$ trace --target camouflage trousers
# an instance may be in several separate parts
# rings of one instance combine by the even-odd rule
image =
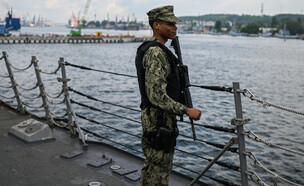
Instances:
[[[169,186],[169,176],[172,169],[173,158],[174,152],[170,153],[166,153],[162,150],[156,150],[152,148],[149,144],[149,140],[143,135],[142,142],[142,146],[143,152],[146,158],[142,170],[141,175],[140,186]],[[157,109],[151,108],[148,110],[146,109],[142,111],[142,115],[141,115],[143,131],[144,135],[146,133],[155,132],[157,128]],[[163,113],[164,121],[163,126],[170,129],[172,128],[175,121],[176,115],[165,112]]]
[[[169,176],[172,169],[172,167],[173,157],[174,153],[166,153],[162,150],[157,151],[157,150],[150,148],[145,148],[147,149],[142,149],[144,150],[144,154],[146,158],[142,169],[141,176],[140,185],[143,186],[168,186],[169,184]]]

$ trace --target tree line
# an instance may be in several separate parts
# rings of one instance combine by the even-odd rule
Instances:
[[[271,28],[273,32],[277,32],[281,29],[284,29],[285,24],[287,29],[291,35],[304,34],[304,15],[300,14],[281,14],[273,16],[265,15],[261,16],[249,15],[223,14],[207,14],[209,15],[193,16],[187,16],[179,17],[183,22],[187,22],[214,21],[215,23],[214,29],[220,32],[224,27],[228,31],[232,29],[232,24],[233,27],[241,32],[251,34],[256,34],[260,32],[260,28]]]

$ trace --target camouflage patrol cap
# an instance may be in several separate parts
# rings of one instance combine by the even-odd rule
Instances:
[[[167,6],[163,6],[159,7],[153,9],[146,13],[148,14],[149,20],[160,20],[168,22],[181,22],[181,20],[176,17],[173,12],[173,6],[169,6],[171,5]]]

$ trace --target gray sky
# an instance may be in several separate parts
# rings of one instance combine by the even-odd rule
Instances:
[[[194,16],[207,14],[222,13],[248,14],[251,15],[261,15],[261,8],[263,2],[263,12],[267,15],[273,15],[283,13],[303,14],[304,8],[304,0],[91,0],[91,2],[87,17],[90,20],[94,20],[94,14],[97,20],[102,20],[107,19],[107,14],[109,14],[110,20],[115,20],[117,14],[119,21],[123,16],[126,21],[128,16],[131,18],[133,12],[138,21],[142,21],[147,20],[146,12],[153,8],[164,5],[174,5],[174,11],[177,16],[183,16],[190,15]],[[67,23],[73,12],[76,16],[83,11],[87,0],[0,0],[0,17],[2,21],[7,13],[8,7],[13,8],[14,16],[19,17],[33,17],[34,15],[43,17],[48,19],[55,23]]]

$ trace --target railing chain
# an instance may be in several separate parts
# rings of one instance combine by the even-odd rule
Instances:
[[[277,145],[262,139],[257,135],[253,132],[251,131],[247,131],[249,132],[246,132],[243,134],[247,135],[248,138],[257,142],[259,142],[267,145],[271,147],[275,147],[289,152],[299,155],[304,156],[304,153],[294,150],[284,147]]]
[[[245,152],[245,153],[253,163],[257,166],[261,168],[265,171],[269,173],[274,176],[274,177],[287,183],[292,185],[301,186],[298,184],[293,182],[278,175],[267,168],[259,162],[253,154],[252,152]]]
[[[270,186],[264,182],[260,177],[261,176],[257,175],[258,174],[252,171],[247,171],[246,173],[251,179],[253,181],[256,183],[257,183],[263,186]]]
[[[289,112],[304,116],[304,112],[300,112],[289,108],[273,104],[269,102],[258,98],[251,93],[252,92],[247,89],[244,89],[243,92],[242,92],[244,96],[263,105],[263,107],[271,107],[271,106],[275,108],[283,110]],[[245,94],[248,93],[249,95]]]

